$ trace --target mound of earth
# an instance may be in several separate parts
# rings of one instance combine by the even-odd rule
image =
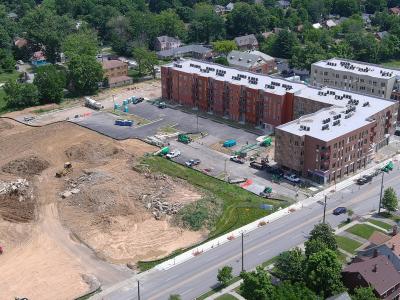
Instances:
[[[75,161],[86,162],[98,162],[99,160],[103,160],[107,158],[114,158],[120,156],[124,153],[123,149],[115,146],[111,143],[89,142],[87,141],[82,143],[74,145],[69,148],[65,151],[66,156],[71,160]]]
[[[4,130],[12,129],[14,126],[8,122],[4,120],[0,119],[0,132]]]
[[[15,175],[22,176],[30,176],[37,175],[41,174],[44,170],[48,168],[50,164],[46,161],[36,156],[30,156],[24,158],[13,160],[3,166],[2,169],[3,172]]]

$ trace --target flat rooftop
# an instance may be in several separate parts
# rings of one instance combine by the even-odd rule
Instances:
[[[329,88],[318,89],[309,87],[296,94],[305,98],[324,103],[330,104],[331,106],[320,110],[311,114],[302,116],[298,119],[279,126],[277,128],[296,135],[301,136],[307,135],[324,141],[328,141],[344,135],[370,123],[369,118],[375,114],[393,105],[393,101],[381,99],[355,93]]]
[[[284,95],[288,92],[294,93],[306,87],[306,85],[279,78],[269,76],[240,70],[233,68],[211,63],[194,60],[181,60],[178,62],[173,62],[164,66],[184,72],[192,74],[197,74],[206,77],[239,85],[244,85],[251,88],[262,90],[273,94]]]
[[[400,79],[400,69],[390,68],[372,64],[361,62],[343,59],[334,58],[327,60],[323,60],[315,63],[312,65],[339,71],[348,72],[359,75],[365,75],[376,78],[384,79],[388,79],[398,76]]]

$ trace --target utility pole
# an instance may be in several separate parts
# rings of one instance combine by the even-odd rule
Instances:
[[[382,172],[381,187],[380,193],[379,206],[378,210],[378,214],[380,214],[381,210],[382,201],[383,187],[384,176],[385,172],[383,170]]]
[[[324,204],[323,220],[324,225],[325,223],[326,215],[326,211],[327,199],[327,195],[325,195]]]
[[[138,279],[137,284],[137,286],[138,300],[142,299],[140,297],[140,282]]]
[[[241,258],[241,270],[243,273],[244,269],[244,234],[242,230],[241,237],[241,250],[242,248],[241,256],[242,260]]]

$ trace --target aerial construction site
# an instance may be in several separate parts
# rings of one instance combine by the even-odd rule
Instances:
[[[202,192],[184,182],[166,175],[148,172],[140,163],[141,158],[146,152],[153,153],[157,148],[137,140],[117,141],[69,122],[56,123],[42,127],[29,127],[8,119],[0,119],[0,244],[2,251],[0,258],[0,272],[2,276],[0,283],[0,299],[28,296],[32,299],[70,299],[80,296],[98,284],[110,284],[124,279],[132,275],[139,260],[151,260],[164,257],[176,249],[186,247],[202,240],[207,234],[206,230],[192,231],[173,225],[170,219],[184,205],[202,198]]]

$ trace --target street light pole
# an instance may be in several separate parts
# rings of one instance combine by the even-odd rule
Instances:
[[[140,283],[138,279],[137,284],[137,286],[138,300],[142,299],[140,297]]]
[[[385,172],[383,170],[382,173],[381,185],[380,196],[379,203],[378,214],[382,213],[381,212],[382,198],[383,190],[383,186],[384,176]]]
[[[326,215],[326,211],[327,199],[327,195],[325,195],[324,204],[323,220],[324,225],[325,223]]]
[[[241,271],[244,272],[244,234],[242,230],[241,237],[241,250],[242,248],[241,255]]]

